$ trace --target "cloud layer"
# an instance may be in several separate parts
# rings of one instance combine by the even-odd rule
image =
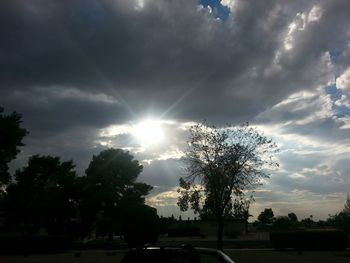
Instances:
[[[230,11],[226,19],[194,0],[165,1],[161,0],[84,0],[72,1],[44,0],[29,1],[21,0],[6,0],[0,2],[0,104],[9,112],[14,110],[23,114],[24,126],[30,130],[23,152],[13,167],[23,164],[28,156],[34,153],[59,155],[66,159],[74,158],[82,175],[92,155],[107,147],[125,147],[135,152],[137,158],[146,162],[142,179],[160,187],[154,195],[169,191],[175,187],[181,171],[177,158],[185,147],[187,123],[205,119],[214,124],[250,122],[257,125],[281,144],[281,170],[270,178],[259,207],[283,200],[305,215],[303,200],[315,201],[315,211],[319,197],[325,198],[325,211],[320,217],[327,216],[336,199],[340,210],[346,192],[350,190],[348,158],[350,119],[350,30],[350,6],[346,0],[304,1],[272,1],[222,0],[221,5]],[[110,127],[130,127],[146,117],[160,119],[167,134],[166,142],[151,149],[138,144],[128,129],[121,133],[103,134]],[[264,192],[256,192],[257,197]]]

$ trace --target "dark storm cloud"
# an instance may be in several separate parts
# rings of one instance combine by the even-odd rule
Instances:
[[[54,134],[50,136],[35,136],[28,136],[24,139],[24,143],[28,146],[22,148],[22,150],[17,159],[11,163],[11,170],[13,171],[27,164],[29,157],[36,154],[43,155],[59,156],[63,161],[72,160],[76,166],[76,170],[80,176],[85,174],[85,170],[88,166],[94,154],[95,155],[106,148],[95,142],[93,138],[96,138],[96,130],[86,126],[82,126],[75,128],[66,131]]]
[[[164,189],[170,188],[178,185],[179,178],[185,176],[185,171],[181,162],[177,159],[169,159],[165,160],[156,160],[150,163],[144,165],[144,170],[142,174],[139,179],[139,180],[147,183],[156,187],[157,188],[161,187],[161,190],[164,191]],[[154,190],[159,191],[158,188]],[[161,181],[161,186],[160,184]]]
[[[130,112],[118,102],[102,94],[86,93],[80,91],[76,89],[68,89],[55,87],[51,87],[46,89],[40,88],[30,88],[14,91],[10,91],[3,96],[5,109],[12,110],[23,113],[24,126],[31,131],[31,136],[42,136],[58,133],[62,131],[82,125],[97,128],[101,128],[116,121],[125,120],[130,116]]]
[[[226,22],[219,21],[205,8],[199,9],[197,1],[144,1],[143,7],[137,5],[138,1],[30,1],[2,1],[1,8],[1,24],[2,38],[0,43],[1,55],[1,84],[4,91],[11,89],[27,89],[37,85],[48,89],[53,85],[72,86],[81,89],[103,92],[122,102],[137,114],[146,110],[161,114],[165,112],[172,118],[197,119],[206,118],[214,122],[226,121],[239,122],[249,119],[263,109],[273,105],[292,92],[308,87],[313,88],[315,80],[322,82],[326,73],[319,69],[321,55],[332,47],[330,43],[340,46],[344,45],[344,27],[338,26],[336,31],[331,24],[335,18],[333,5],[327,2],[327,11],[319,22],[306,28],[295,41],[295,48],[287,54],[283,49],[283,42],[289,26],[298,12],[309,12],[313,6],[302,2],[282,5],[279,1],[238,2]],[[273,58],[281,48],[279,66],[284,70],[275,74],[265,72],[273,63]],[[338,17],[346,21],[345,10]],[[106,114],[111,114],[111,109],[105,109]]]

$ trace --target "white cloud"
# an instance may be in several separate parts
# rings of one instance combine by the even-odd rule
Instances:
[[[306,17],[305,19],[305,14],[301,13],[297,13],[295,18],[292,22],[288,27],[288,30],[284,40],[284,47],[286,51],[291,50],[294,46],[294,40],[298,31],[302,31],[305,30],[306,22],[305,23]]]
[[[338,119],[341,124],[340,129],[349,129],[350,131],[350,118],[348,115],[347,117],[343,117]]]
[[[321,19],[323,12],[322,8],[320,6],[316,5],[315,6],[314,5],[308,14],[308,22],[315,22]]]
[[[236,3],[237,3],[237,0],[221,0],[221,4],[224,6],[226,6],[230,8],[231,9],[233,9],[234,8]]]
[[[39,92],[44,94],[44,96],[47,95],[54,97],[52,98],[65,99],[74,99],[86,101],[96,102],[109,103],[113,104],[114,103],[118,103],[118,100],[117,100],[111,96],[104,93],[97,93],[87,92],[76,88],[58,87],[51,87],[47,88],[38,88]]]
[[[343,107],[347,107],[350,108],[350,100],[347,95],[342,94],[340,98],[341,99],[339,99],[335,101],[335,105],[342,107],[343,105]]]
[[[168,191],[165,191],[155,195],[147,198],[147,204],[157,207],[168,206],[172,206],[176,205],[177,201],[178,201],[179,193],[177,192],[177,188],[174,187],[174,188]]]
[[[336,80],[336,84],[337,88],[341,89],[345,92],[350,92],[350,68],[349,66]]]
[[[323,119],[332,118],[334,114],[333,111],[333,103],[330,96],[322,93],[324,92],[319,90],[312,92],[308,91],[304,91],[296,93],[291,95],[287,98],[275,105],[271,108],[259,114],[256,118],[256,120],[260,120],[279,123],[284,123],[284,125],[304,125],[322,120]]]

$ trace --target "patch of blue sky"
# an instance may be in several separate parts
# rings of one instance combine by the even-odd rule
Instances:
[[[225,21],[227,20],[230,14],[230,9],[227,7],[222,5],[220,0],[199,0],[199,2],[202,6],[207,7],[209,6],[212,10],[215,17],[221,19],[219,20]]]
[[[330,95],[332,100],[335,101],[341,98],[342,92],[341,90],[337,88],[335,84],[333,85],[327,86],[325,89],[326,94],[329,94]]]
[[[340,106],[334,105],[333,107],[334,115],[339,118],[343,117],[350,116],[350,108],[349,108],[345,106]]]
[[[342,52],[343,54],[342,50],[339,50],[336,49],[329,51],[330,57],[332,60],[335,60],[339,58],[340,56],[341,58]]]
[[[335,116],[338,117],[350,116],[350,108],[349,108],[345,106],[339,106],[335,104],[336,101],[340,99],[341,99],[343,93],[342,90],[337,88],[335,84],[333,85],[327,86],[325,89],[326,94],[329,94],[331,98],[333,103],[332,108],[333,111]]]

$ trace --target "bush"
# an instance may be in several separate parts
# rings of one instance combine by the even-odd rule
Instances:
[[[270,239],[272,247],[276,249],[287,249],[289,248],[301,250],[345,250],[348,244],[348,239],[346,233],[342,231],[331,230],[327,230],[321,231],[313,230],[315,231],[302,231],[280,232],[274,232],[270,233]]]
[[[157,241],[159,233],[159,219],[157,213],[155,209],[146,205],[137,205],[139,206],[129,207],[127,211],[125,211],[123,221],[123,233],[125,240],[129,246],[134,247],[142,246],[146,244],[154,243]]]

